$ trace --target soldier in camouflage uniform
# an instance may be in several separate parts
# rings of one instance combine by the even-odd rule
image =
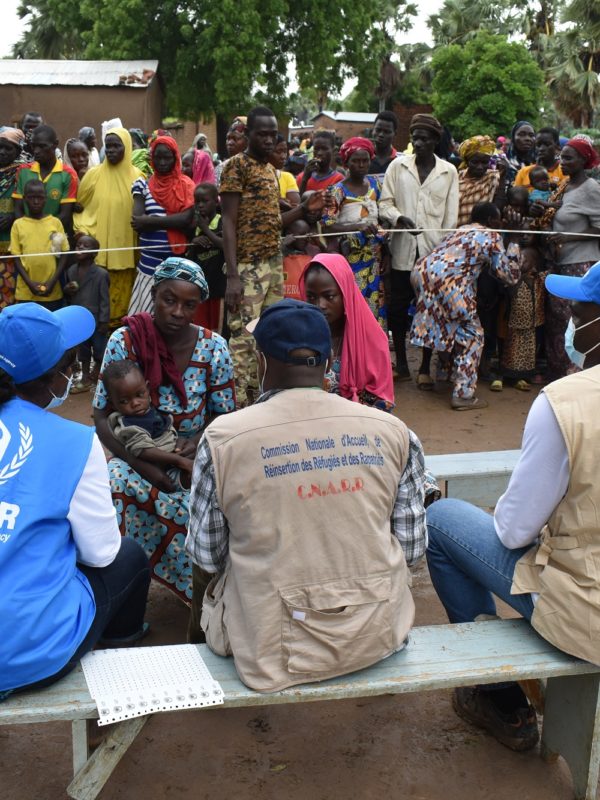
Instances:
[[[265,107],[257,107],[248,114],[247,123],[248,149],[228,159],[223,168],[220,187],[223,222],[224,251],[227,268],[227,287],[225,301],[229,311],[228,321],[231,334],[229,346],[234,366],[237,404],[241,408],[250,404],[257,395],[257,370],[254,337],[245,328],[249,321],[260,316],[262,310],[283,297],[283,266],[281,250],[282,223],[286,225],[307,214],[319,215],[324,203],[323,197],[316,193],[304,202],[282,216],[279,203],[280,192],[276,172],[268,160],[275,147],[278,130],[277,121],[272,111]]]

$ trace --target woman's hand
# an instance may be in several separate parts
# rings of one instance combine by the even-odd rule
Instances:
[[[189,438],[179,437],[174,448],[174,452],[185,458],[192,459],[195,457],[198,441],[195,437]]]
[[[154,464],[136,459],[134,465],[130,464],[138,473],[142,478],[158,489],[163,492],[170,493],[176,491],[177,487],[165,471],[158,466]]]
[[[546,208],[542,202],[535,201],[530,204],[528,209],[529,213],[532,217],[537,218],[541,217],[545,212]]]
[[[359,231],[368,236],[375,236],[379,235],[380,231],[379,226],[374,222],[368,222],[357,225]]]
[[[507,228],[515,230],[519,230],[521,227],[523,222],[523,218],[519,212],[509,206],[504,209],[503,222]]]
[[[155,229],[154,221],[150,215],[137,215],[133,214],[131,218],[131,226],[137,233],[141,233],[147,231]]]

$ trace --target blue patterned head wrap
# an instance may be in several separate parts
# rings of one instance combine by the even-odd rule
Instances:
[[[200,290],[202,303],[209,298],[209,293],[208,285],[202,269],[196,264],[188,259],[175,256],[171,256],[164,260],[157,268],[154,273],[154,285],[156,286],[166,280],[182,280],[195,284]]]

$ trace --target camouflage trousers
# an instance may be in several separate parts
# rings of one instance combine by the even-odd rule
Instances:
[[[246,329],[246,325],[252,320],[259,317],[263,309],[281,300],[283,296],[283,264],[281,254],[268,259],[246,263],[238,263],[238,270],[242,284],[243,296],[238,310],[234,313],[230,312],[228,317],[230,332],[229,348],[233,362],[237,404],[238,408],[248,406],[258,394],[257,363],[254,337]]]

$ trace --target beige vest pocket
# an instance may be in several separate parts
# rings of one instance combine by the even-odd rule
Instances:
[[[380,659],[394,650],[390,600],[391,588],[391,577],[387,574],[339,579],[319,584],[289,587],[280,589],[282,604],[282,644],[284,661],[290,673],[326,673],[350,671]]]
[[[203,601],[201,620],[201,626],[205,633],[207,643],[212,650],[219,655],[226,656],[232,655],[231,647],[224,620],[224,612],[225,608],[223,600],[224,589],[226,581],[226,574],[216,575],[207,586]]]

